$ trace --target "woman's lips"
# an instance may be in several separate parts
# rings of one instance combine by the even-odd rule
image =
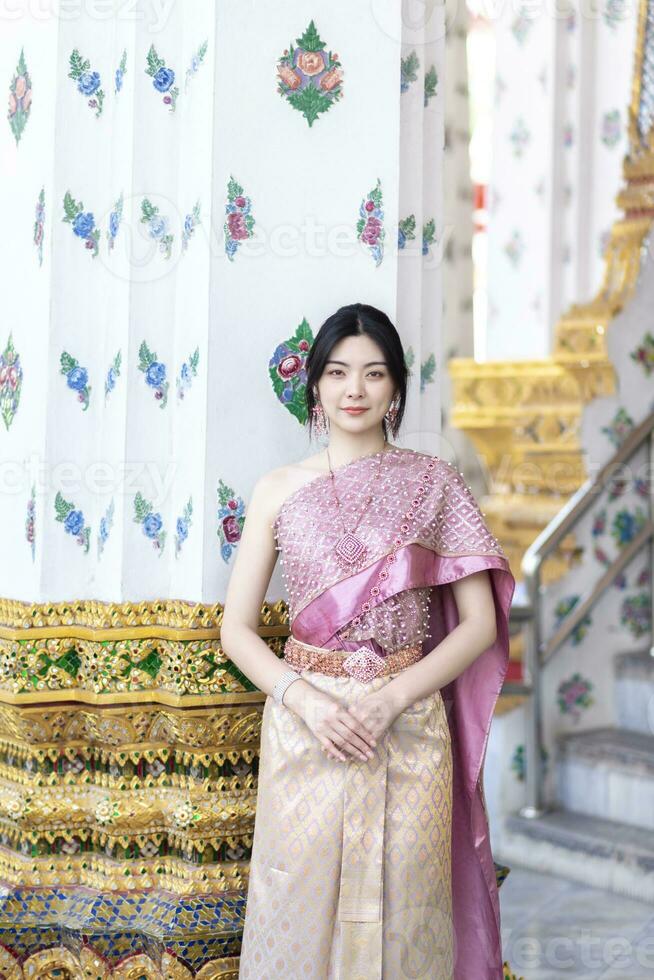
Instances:
[[[361,408],[355,409],[350,408],[346,408],[342,410],[346,411],[349,414],[356,415],[361,414],[369,409],[365,408]]]

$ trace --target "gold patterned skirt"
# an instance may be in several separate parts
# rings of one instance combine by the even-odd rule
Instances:
[[[239,975],[240,980],[396,980],[406,977],[451,980],[454,971],[451,870],[452,762],[450,732],[441,692],[437,691],[406,708],[377,742],[372,759],[339,761],[328,757],[307,725],[289,708],[268,696],[263,712],[257,806]],[[365,684],[351,676],[332,676],[305,668],[300,676],[342,703],[350,705],[370,691],[379,690],[400,672],[377,676]]]

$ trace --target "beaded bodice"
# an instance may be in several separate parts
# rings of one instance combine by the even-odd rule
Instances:
[[[340,503],[340,516],[329,473],[320,474],[285,498],[273,526],[288,598],[291,626],[298,613],[316,597],[335,584],[387,555],[411,505],[431,455],[408,449],[392,449],[360,457],[334,470],[335,487]],[[429,490],[409,522],[407,542],[416,542],[442,554],[503,554],[497,541],[488,530],[474,498],[456,470],[446,461],[437,458]],[[388,598],[363,614],[357,629],[350,623],[338,632],[346,650],[355,642],[371,639],[381,653],[389,653],[409,644],[429,638],[428,612],[430,588],[410,588]],[[334,549],[344,530],[355,526],[367,498],[374,477],[374,494],[369,506],[361,516],[356,533],[366,545],[365,554],[346,569],[339,562]]]

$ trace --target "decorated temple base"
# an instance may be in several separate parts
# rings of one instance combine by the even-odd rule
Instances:
[[[261,716],[264,698],[223,654],[218,638],[221,608],[174,602],[114,606],[91,602],[35,606],[0,602],[0,979],[155,978],[237,978],[256,806]],[[285,602],[262,607],[260,632],[278,654],[288,632]],[[509,870],[496,866],[499,883]]]

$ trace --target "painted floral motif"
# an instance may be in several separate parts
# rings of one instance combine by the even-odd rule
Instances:
[[[89,59],[83,59],[78,49],[74,48],[70,56],[69,61],[70,70],[67,76],[77,82],[77,90],[88,100],[87,105],[94,110],[97,119],[103,112],[104,93],[101,87],[101,81],[100,74],[96,71],[91,71]]]
[[[184,225],[182,233],[182,253],[187,250],[190,239],[194,233],[197,225],[201,223],[200,214],[200,203],[198,200],[193,208],[193,210],[185,216]]]
[[[437,93],[438,77],[435,65],[432,65],[425,74],[424,81],[424,108],[428,106],[429,102]]]
[[[175,73],[173,69],[165,66],[165,61],[159,57],[154,46],[152,44],[147,55],[147,66],[145,71],[152,79],[153,86],[156,91],[163,94],[163,103],[169,106],[169,111],[174,113],[179,92],[177,87],[173,85],[175,78]]]
[[[625,494],[625,493],[629,487],[629,481],[622,477],[618,476],[612,476],[607,483],[607,494],[609,502],[612,502]]]
[[[307,320],[303,318],[292,337],[277,346],[268,364],[269,374],[275,394],[284,407],[303,425],[308,421],[305,399],[305,393],[307,376],[306,367],[306,360],[314,338]]]
[[[76,202],[67,189],[64,198],[64,214],[63,221],[71,224],[74,234],[84,241],[86,249],[91,250],[95,258],[98,254],[98,245],[101,233],[99,229],[95,227],[95,220],[92,212],[85,212],[82,201]]]
[[[175,545],[175,558],[179,557],[183,543],[187,539],[189,528],[192,523],[192,516],[193,510],[192,499],[190,496],[188,501],[184,508],[182,516],[178,517],[176,522]]]
[[[376,266],[381,264],[383,257],[385,235],[383,203],[383,198],[380,179],[378,177],[376,185],[362,201],[359,210],[359,218],[357,224],[357,239],[368,248]]]
[[[614,515],[611,528],[611,534],[619,548],[623,548],[634,539],[646,523],[647,518],[642,508],[636,507],[635,512],[630,512],[626,508],[619,511]]]
[[[423,225],[422,236],[422,255],[425,256],[429,254],[429,249],[431,245],[435,244],[436,239],[435,236],[435,219],[430,219]]]
[[[630,354],[631,359],[636,363],[642,366],[648,378],[654,371],[654,335],[648,330],[643,338],[642,342]]]
[[[615,414],[613,419],[609,425],[601,427],[601,432],[605,434],[614,447],[618,447],[626,437],[634,429],[634,421],[624,407],[620,407]]]
[[[36,245],[38,252],[39,265],[41,266],[43,261],[43,244],[44,234],[45,212],[45,194],[44,189],[42,186],[35,209],[35,218],[33,234],[33,243]]]
[[[568,33],[575,33],[577,25],[576,15],[576,11],[572,8],[565,20],[566,29]]]
[[[219,484],[217,489],[219,505],[217,515],[218,525],[217,534],[220,544],[221,556],[225,562],[228,562],[241,536],[245,518],[245,506],[242,498],[235,495],[232,489],[219,479]]]
[[[523,45],[527,38],[534,24],[534,18],[529,16],[529,8],[520,5],[518,12],[511,25],[511,31],[518,44]]]
[[[525,123],[524,119],[520,116],[516,121],[509,135],[510,142],[512,143],[514,157],[518,158],[522,157],[525,149],[529,144],[531,140],[531,135]]]
[[[120,811],[116,802],[112,801],[110,797],[106,797],[98,802],[95,808],[94,816],[96,821],[101,825],[112,824],[120,815]]]
[[[122,90],[124,76],[126,72],[127,52],[124,48],[119,66],[116,70],[114,79],[115,93],[116,94]]]
[[[510,768],[514,773],[518,781],[524,782],[526,778],[526,756],[525,747],[522,743],[517,745],[511,760]],[[549,760],[549,754],[545,746],[541,746],[541,754],[543,774],[547,772]]]
[[[20,357],[13,345],[12,333],[10,333],[5,349],[0,356],[0,409],[7,431],[12,423],[19,405],[22,388],[23,372]]]
[[[173,821],[176,826],[183,829],[189,827],[192,823],[200,820],[200,813],[197,805],[190,800],[182,803],[173,811]]]
[[[622,135],[622,129],[620,111],[616,109],[605,113],[602,118],[601,139],[605,146],[611,148],[615,146],[620,142]]]
[[[342,83],[343,73],[337,53],[325,51],[325,44],[321,39],[312,20],[302,36],[296,39],[297,49],[291,44],[278,61],[276,67],[278,78],[278,92],[293,108],[302,113],[311,127],[320,114],[328,111],[335,102],[339,101],[343,93]]]
[[[56,492],[55,505],[56,520],[63,523],[66,532],[74,536],[78,544],[84,547],[85,554],[89,551],[91,528],[87,525],[85,525],[83,511],[76,509],[73,503],[64,499],[60,492]]]
[[[108,247],[111,252],[115,245],[115,240],[122,221],[123,212],[124,196],[122,192],[115,203],[113,209],[109,215],[109,225],[107,233],[108,243]]]
[[[417,80],[420,62],[415,50],[412,50],[405,58],[401,58],[400,71],[400,89],[401,93],[405,93],[409,88],[411,84]]]
[[[557,699],[561,714],[569,714],[576,722],[582,713],[581,709],[586,709],[593,704],[594,700],[590,693],[593,687],[593,683],[576,672],[567,680],[562,681],[558,686]]]
[[[35,554],[36,532],[35,528],[36,518],[36,498],[35,487],[33,484],[27,504],[27,509],[25,525],[25,533],[26,539],[30,546],[31,550],[32,561],[35,561]]]
[[[522,259],[525,249],[525,243],[519,230],[515,229],[511,238],[504,247],[504,251],[514,268],[518,267]]]
[[[166,379],[166,367],[164,363],[158,361],[156,353],[150,350],[145,340],[141,344],[139,350],[139,370],[143,372],[147,385],[153,389],[155,399],[160,400],[160,408],[164,408],[167,403],[167,398],[169,383]]]
[[[164,254],[166,259],[170,259],[172,251],[172,245],[174,237],[169,231],[169,221],[168,217],[162,217],[159,213],[159,207],[152,204],[148,198],[144,198],[141,207],[141,223],[146,224],[151,238],[159,242],[159,250]]]
[[[405,249],[407,241],[415,240],[415,229],[416,225],[415,216],[412,214],[405,218],[399,221],[398,228],[398,249]]]
[[[577,604],[580,598],[580,595],[573,595],[562,599],[558,602],[555,608],[556,623],[557,629],[567,616]],[[592,618],[588,613],[575,628],[570,635],[571,640],[573,645],[578,645],[583,639],[587,632],[587,630],[592,624]]]
[[[225,248],[228,257],[232,262],[236,252],[242,241],[252,238],[255,220],[251,213],[251,199],[244,195],[242,186],[230,175],[226,207],[226,219],[224,224]]]
[[[105,400],[114,389],[121,370],[121,363],[122,357],[121,350],[118,350],[111,365],[108,370],[105,380]]]
[[[436,366],[435,356],[433,352],[420,364],[420,390],[423,394],[427,383],[433,383]],[[415,359],[415,354],[411,345],[405,350],[405,362],[407,367],[411,372]]]
[[[608,27],[614,30],[621,21],[625,20],[625,0],[606,0],[603,11],[603,18]]]
[[[185,79],[185,84],[184,89],[187,91],[190,79],[196,75],[205,57],[208,46],[208,40],[205,40],[192,57],[190,65],[186,70]]]
[[[625,597],[621,607],[621,624],[627,627],[633,636],[638,638],[650,632],[651,628],[651,601],[649,592]]]
[[[570,123],[566,123],[563,127],[562,137],[563,145],[564,147],[569,148],[573,146],[574,142],[574,126]]]
[[[436,368],[436,361],[433,352],[421,363],[420,374],[420,390],[423,394],[427,383],[433,382]]]
[[[77,393],[77,400],[83,405],[83,411],[88,410],[91,387],[88,383],[88,372],[86,368],[80,366],[77,360],[67,352],[63,351],[60,357],[60,372],[66,379],[67,386],[73,391]]]
[[[148,539],[152,540],[153,546],[158,552],[160,557],[163,552],[167,533],[163,528],[163,520],[160,512],[154,512],[152,503],[145,499],[139,490],[134,499],[134,514],[133,521],[137,523],[141,524],[143,532]]]
[[[636,477],[634,481],[634,489],[637,494],[645,499],[649,499],[649,482],[646,478]]]
[[[114,499],[112,498],[103,517],[100,520],[99,527],[99,531],[97,539],[97,549],[98,559],[102,554],[111,529],[114,523],[114,518],[115,508]]]
[[[32,85],[30,76],[27,70],[23,48],[21,52],[15,74],[12,79],[10,86],[8,104],[8,119],[17,145],[21,138],[31,110],[32,98]]]
[[[176,390],[178,400],[183,400],[187,391],[190,389],[193,379],[196,378],[199,359],[199,349],[197,346],[195,350],[190,356],[188,361],[184,361],[176,380]]]

